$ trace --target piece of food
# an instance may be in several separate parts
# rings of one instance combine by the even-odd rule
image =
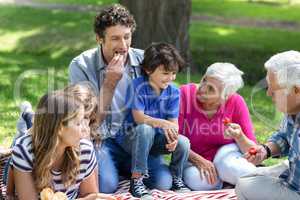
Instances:
[[[41,191],[40,196],[41,200],[52,200],[53,196],[54,196],[54,193],[52,189],[50,188],[45,188]]]
[[[250,149],[249,147],[248,153],[251,155],[256,155],[257,153],[257,151],[255,147],[251,147]]]
[[[226,117],[225,117],[222,122],[224,122],[222,123],[226,126],[228,126],[231,122],[230,118]]]
[[[55,193],[54,194],[54,195],[52,199],[53,200],[68,200],[68,199],[65,193],[61,192],[57,192]]]
[[[56,192],[55,194],[51,188],[45,188],[41,191],[40,196],[41,200],[68,200],[68,199],[65,193],[61,192]]]

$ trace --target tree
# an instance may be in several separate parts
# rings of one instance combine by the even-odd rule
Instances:
[[[191,12],[191,0],[120,0],[120,3],[128,8],[135,18],[137,23],[137,29],[135,34],[133,37],[133,46],[139,48],[143,49],[153,42],[167,42],[172,44],[176,46],[184,57],[189,60],[189,38],[188,29]]]

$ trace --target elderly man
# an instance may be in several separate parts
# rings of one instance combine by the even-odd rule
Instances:
[[[277,54],[272,57],[265,63],[265,67],[267,70],[267,74],[266,78],[268,83],[267,95],[271,97],[277,109],[286,114],[284,121],[284,124],[279,131],[275,132],[270,138],[266,144],[256,146],[257,152],[255,155],[245,154],[246,159],[255,164],[259,163],[272,156],[288,156],[289,164],[289,168],[287,169],[277,177],[257,174],[240,178],[235,189],[239,200],[280,200],[284,199],[295,200],[300,200],[300,100],[300,52],[294,51],[289,51]]]

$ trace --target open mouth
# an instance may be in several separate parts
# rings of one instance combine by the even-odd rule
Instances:
[[[126,51],[115,51],[114,54],[114,56],[119,55],[124,55],[128,52]]]

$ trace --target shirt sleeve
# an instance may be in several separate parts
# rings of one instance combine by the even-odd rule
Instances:
[[[28,146],[27,146],[22,143],[19,143],[15,145],[12,152],[12,166],[20,171],[25,172],[32,172],[33,166],[32,159],[33,161],[32,155],[33,157],[32,150],[28,149]]]
[[[76,59],[73,59],[69,66],[69,83],[74,84],[80,82],[89,80],[87,75],[83,69],[83,68],[80,64],[78,58],[74,58]]]
[[[133,81],[130,85],[127,90],[126,97],[126,102],[129,102],[129,110],[135,110],[144,111],[145,109],[145,102],[147,97],[145,93],[144,95],[143,87],[140,87],[136,85],[135,81]]]
[[[82,146],[81,153],[81,158],[80,162],[81,166],[80,167],[80,171],[85,171],[84,176],[84,178],[87,178],[93,171],[97,166],[97,162],[95,154],[95,151],[90,141],[84,140],[83,144],[80,146]]]
[[[233,115],[233,122],[234,122],[240,125],[245,135],[251,140],[256,143],[257,143],[256,138],[254,132],[254,130],[250,115],[248,108],[244,99],[240,95],[236,95],[235,98],[235,104],[236,110],[234,114]]]
[[[174,119],[178,118],[179,114],[180,97],[180,94],[179,89],[175,88],[176,89],[172,90],[170,98],[168,105],[167,112],[168,110],[167,115],[167,119]]]
[[[280,152],[281,152],[280,156],[287,156],[289,152],[289,147],[290,147],[288,142],[287,135],[286,130],[287,132],[287,125],[288,121],[286,117],[282,121],[280,129],[273,134],[268,140],[268,142],[271,142],[275,144],[280,148]]]

